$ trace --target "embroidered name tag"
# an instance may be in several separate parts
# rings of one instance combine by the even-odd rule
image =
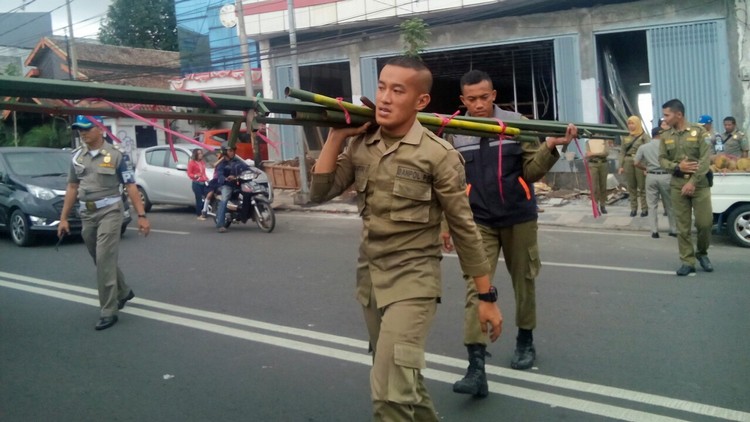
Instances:
[[[108,162],[106,162],[99,164],[99,167],[112,168],[114,168],[114,166],[113,164]]]
[[[688,142],[695,142],[697,141],[697,137],[687,137],[686,140]]]
[[[398,166],[396,177],[422,182],[431,183],[432,179],[431,175],[423,172],[416,169]]]
[[[672,139],[667,139],[669,140],[665,140],[665,144],[673,144],[674,142],[674,140]]]

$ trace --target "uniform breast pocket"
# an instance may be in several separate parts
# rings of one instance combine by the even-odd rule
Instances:
[[[101,166],[97,168],[97,174],[102,175],[115,175],[117,170],[113,167],[107,167]]]
[[[367,167],[363,168],[364,169],[357,168],[355,172],[355,180],[354,187],[356,191],[357,199],[357,206],[359,214],[361,215],[364,209],[366,200],[366,192],[368,180]]]
[[[431,184],[426,183],[400,179],[396,179],[394,184],[390,216],[392,221],[403,221],[425,223],[429,221],[430,209],[430,202],[432,198],[432,191]]]

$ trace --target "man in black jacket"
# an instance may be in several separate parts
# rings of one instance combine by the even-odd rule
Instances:
[[[490,279],[494,276],[499,254],[502,249],[507,269],[510,274],[515,294],[517,335],[516,349],[510,365],[515,369],[527,369],[532,367],[536,356],[532,334],[536,324],[535,295],[535,279],[541,266],[537,243],[537,207],[533,184],[544,176],[559,158],[556,145],[566,145],[577,136],[577,127],[569,124],[565,138],[547,138],[544,143],[464,136],[454,136],[453,145],[464,157],[469,197],[474,219],[481,233],[486,254],[491,266]],[[470,279],[467,286],[464,328],[464,341],[469,353],[469,365],[466,376],[452,386],[455,392],[483,397],[487,395],[487,384],[484,366],[487,338],[475,320],[479,298]],[[501,110],[494,103],[496,93],[488,73],[473,69],[461,78],[461,101],[467,108],[467,116],[502,119],[522,119],[520,114]],[[449,233],[442,233],[445,249],[452,250]]]

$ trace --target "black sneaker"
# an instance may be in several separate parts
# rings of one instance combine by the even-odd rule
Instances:
[[[684,264],[676,271],[676,276],[686,276],[691,273],[695,273],[695,268]]]
[[[600,209],[600,213],[602,214],[606,214],[608,213],[605,206],[601,206]]]
[[[640,215],[641,217],[645,217],[648,216],[648,212],[647,210],[643,210]]]
[[[698,261],[704,271],[708,272],[712,272],[714,269],[710,261],[707,256],[702,256],[697,258]]]
[[[519,370],[523,370],[531,368],[535,362],[536,354],[535,349],[533,343],[521,344],[517,343],[515,351],[511,361],[511,368]]]
[[[677,237],[677,233],[671,232],[670,231],[669,236],[673,237]]]
[[[637,214],[637,210],[631,210],[630,215],[630,217],[635,217]]]
[[[652,232],[651,235],[651,237],[655,239],[660,238],[660,236],[658,232]]]

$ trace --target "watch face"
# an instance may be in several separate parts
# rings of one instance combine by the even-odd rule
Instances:
[[[219,17],[222,25],[229,28],[234,27],[237,23],[237,17],[235,9],[235,6],[231,4],[226,5],[222,6],[219,12]]]

